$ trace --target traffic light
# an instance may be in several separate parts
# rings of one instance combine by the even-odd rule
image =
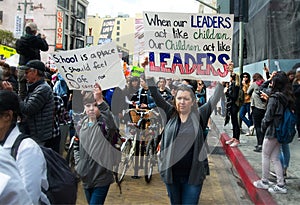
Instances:
[[[249,0],[230,0],[230,14],[234,14],[234,21],[237,22],[248,22],[249,12]]]

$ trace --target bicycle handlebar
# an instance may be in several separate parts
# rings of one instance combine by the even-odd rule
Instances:
[[[130,113],[128,112],[133,111],[140,116],[145,115],[152,113],[156,116],[159,116],[159,112],[158,112],[153,109],[140,109],[130,108],[132,109],[127,109],[126,108],[125,113]]]

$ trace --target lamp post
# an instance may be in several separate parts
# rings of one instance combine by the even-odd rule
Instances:
[[[27,0],[24,0],[24,2],[18,2],[18,6],[17,10],[18,12],[22,11],[21,6],[22,5],[24,6],[23,19],[23,23],[22,27],[23,25],[22,31],[23,29],[22,34],[24,35],[25,33],[24,28],[26,23],[25,19],[26,21],[27,8],[28,4],[30,6],[30,10],[32,13],[34,9],[33,5],[34,3],[30,1],[29,3]]]
[[[202,4],[217,12],[218,13],[220,13],[220,5],[216,8],[210,5],[205,2],[200,0],[195,0]]]

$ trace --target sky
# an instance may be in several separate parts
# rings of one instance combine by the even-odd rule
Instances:
[[[199,3],[195,0],[89,0],[88,11],[88,15],[94,15],[98,14],[101,17],[108,15],[112,17],[116,17],[119,13],[124,14],[128,14],[134,18],[136,13],[141,13],[144,11],[172,12],[191,13],[198,13]]]

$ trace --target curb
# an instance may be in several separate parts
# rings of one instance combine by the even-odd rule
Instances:
[[[221,133],[220,136],[220,141],[222,144],[223,149],[229,159],[239,174],[244,185],[251,199],[254,204],[271,205],[275,205],[277,204],[272,197],[270,193],[266,190],[258,189],[254,187],[252,183],[257,180],[260,179],[252,167],[244,156],[242,152],[237,148],[233,148],[225,144],[226,141],[230,139],[230,137],[226,134],[228,133]]]

